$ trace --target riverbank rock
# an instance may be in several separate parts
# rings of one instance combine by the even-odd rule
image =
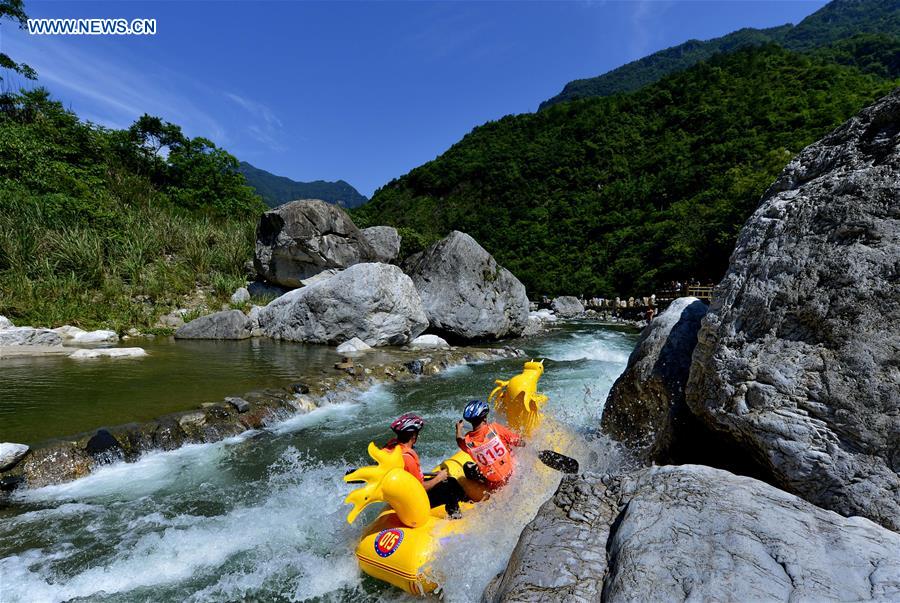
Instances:
[[[694,413],[765,466],[771,475],[768,480],[822,507],[847,515],[861,515],[900,531],[900,299],[898,264],[900,252],[900,93],[898,89],[799,154],[784,170],[741,231],[731,263],[700,332],[686,397]]]
[[[112,358],[116,359],[123,358],[134,358],[147,356],[147,352],[143,349],[138,347],[130,347],[128,348],[107,348],[79,349],[69,355],[69,358],[77,360],[105,358]]]
[[[421,300],[411,279],[395,266],[386,264],[365,263],[352,266],[330,278],[317,284],[292,291],[273,301],[261,310],[259,316],[260,327],[265,335],[278,339],[337,345],[356,336],[370,346],[401,345],[407,343],[424,331],[428,324]]]
[[[410,347],[413,349],[449,349],[450,347],[449,343],[442,338],[435,335],[420,335],[410,342]]]
[[[396,260],[399,256],[402,240],[396,228],[388,226],[375,226],[360,230],[363,236],[375,252],[374,261],[385,263],[390,263]]]
[[[23,444],[4,442],[0,444],[0,471],[7,471],[16,465],[29,451],[29,446]]]
[[[673,452],[672,448],[679,436],[690,441],[696,421],[685,403],[685,386],[688,380],[692,354],[696,344],[701,321],[708,308],[701,300],[693,297],[683,297],[676,300],[643,330],[624,371],[613,384],[604,407],[601,423],[603,430],[614,438],[639,451],[645,461],[670,462]],[[681,442],[682,447],[692,442]]]
[[[11,320],[4,316],[0,315],[0,330],[7,329],[14,327],[14,325]]]
[[[373,260],[378,256],[346,213],[338,207],[320,200],[306,199],[287,203],[265,213],[261,216],[257,229],[256,249],[254,263],[258,275],[267,282],[287,287],[300,287],[301,281],[330,268],[342,269],[355,264]]]
[[[584,313],[585,309],[579,299],[573,296],[561,296],[554,299],[551,304],[552,309],[559,317],[569,318],[578,316]]]
[[[178,328],[175,332],[175,339],[220,339],[237,340],[249,338],[253,327],[253,320],[239,310],[226,310],[199,317]]]
[[[52,330],[61,336],[64,342],[70,344],[115,343],[119,341],[119,337],[115,331],[105,330],[86,331],[77,327],[66,325]]]
[[[408,271],[421,297],[432,330],[450,340],[480,340],[519,336],[526,326],[529,306],[525,288],[519,280],[506,269],[498,265],[494,258],[466,233],[455,231],[430,247],[409,264]]]
[[[230,300],[231,303],[240,305],[248,302],[252,299],[249,290],[245,287],[240,287],[231,295]]]
[[[373,348],[357,337],[353,337],[353,338],[337,346],[336,352],[340,354],[364,352],[374,349]]]
[[[797,497],[753,479],[700,465],[657,466],[621,476],[589,474],[565,478],[554,496],[524,530],[503,576],[485,591],[486,601],[782,601],[795,600],[896,601],[900,596],[900,535],[859,517],[846,518],[817,507]]]
[[[11,327],[6,329],[0,330],[0,347],[7,346],[61,346],[63,337],[49,329],[36,328],[30,327]]]

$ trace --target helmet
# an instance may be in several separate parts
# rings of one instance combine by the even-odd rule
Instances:
[[[464,419],[471,423],[472,421],[486,417],[490,410],[488,405],[486,402],[479,400],[471,400],[466,406],[463,415]]]
[[[421,417],[413,413],[406,413],[391,423],[391,429],[398,434],[402,432],[411,432],[418,433],[424,427],[425,423]]]

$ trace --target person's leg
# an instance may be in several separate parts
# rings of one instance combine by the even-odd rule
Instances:
[[[436,485],[427,491],[430,505],[433,508],[445,504],[448,515],[455,515],[459,513],[459,502],[467,499],[465,492],[459,484],[453,477],[446,480]]]

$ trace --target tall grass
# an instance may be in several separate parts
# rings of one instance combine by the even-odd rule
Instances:
[[[244,283],[244,263],[253,256],[254,218],[216,218],[193,214],[154,200],[139,191],[130,197],[138,203],[123,203],[107,198],[86,208],[70,207],[79,201],[50,195],[36,195],[14,189],[0,189],[0,312],[18,324],[54,327],[69,323],[85,328],[110,328],[121,331],[131,327],[151,329],[159,316],[178,307],[198,288],[204,289],[215,303],[224,303],[232,291]]]

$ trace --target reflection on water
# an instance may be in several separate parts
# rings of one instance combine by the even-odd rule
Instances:
[[[431,466],[454,451],[453,426],[468,399],[487,396],[496,377],[507,378],[521,369],[521,360],[506,360],[455,369],[438,377],[375,388],[359,395],[354,403],[321,408],[308,415],[295,417],[263,432],[250,433],[218,443],[193,445],[175,451],[149,453],[136,463],[112,465],[73,483],[18,493],[12,506],[0,510],[0,581],[5,601],[214,601],[249,600],[298,601],[310,600],[345,601],[398,600],[400,592],[360,575],[353,552],[360,531],[378,509],[370,509],[351,527],[341,501],[350,489],[341,479],[347,468],[369,463],[365,450],[368,441],[385,442],[392,417],[414,409],[428,421],[419,446],[424,466]],[[557,430],[522,453],[522,465],[513,483],[485,505],[474,509],[481,529],[445,546],[431,571],[445,579],[445,601],[476,601],[489,580],[503,568],[521,530],[555,486],[558,475],[536,463],[535,450],[544,446],[570,452],[582,461],[593,457],[602,469],[619,463],[612,448],[602,440],[588,443],[571,435],[596,429],[605,393],[622,368],[635,336],[582,324],[524,343],[530,355],[548,358],[540,388],[551,397],[547,409]]]

